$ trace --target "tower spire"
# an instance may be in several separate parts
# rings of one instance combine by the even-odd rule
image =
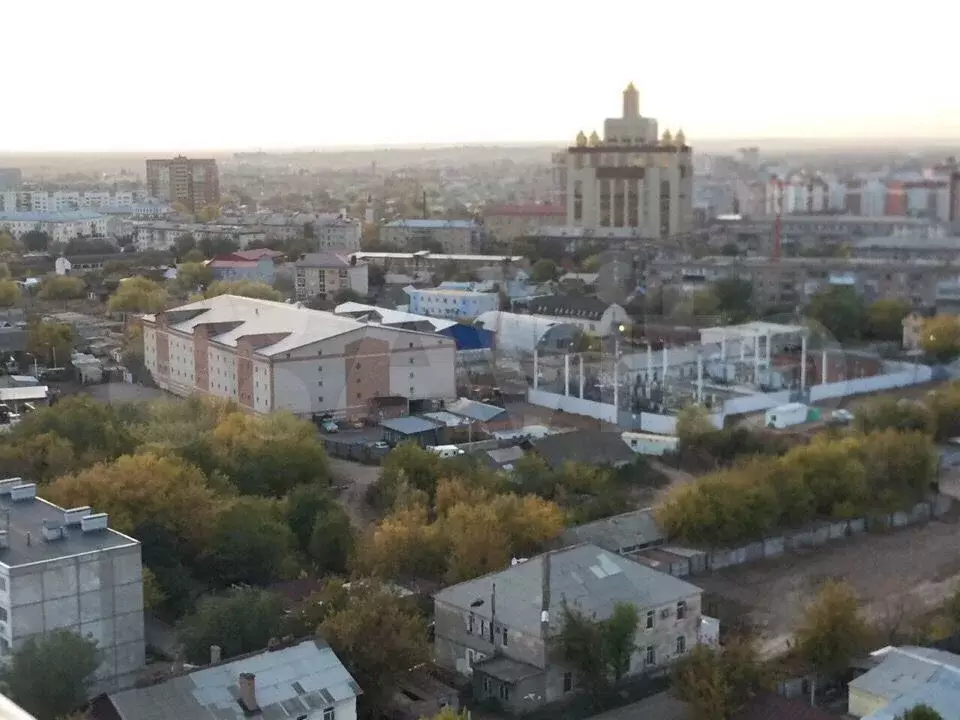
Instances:
[[[633,82],[630,82],[623,92],[623,119],[635,119],[639,117],[639,94]]]

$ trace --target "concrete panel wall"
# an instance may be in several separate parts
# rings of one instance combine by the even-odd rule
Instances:
[[[145,664],[144,647],[142,569],[139,545],[126,547],[69,557],[56,561],[12,568],[10,580],[10,642],[15,649],[32,635],[64,627],[97,642],[101,662],[94,679],[93,693],[130,687]]]
[[[749,395],[726,400],[723,404],[723,415],[733,415],[759,411],[773,408],[791,402],[791,391],[781,391],[776,393]]]
[[[528,388],[527,399],[531,404],[551,409],[594,418],[613,423],[617,422],[618,418],[617,409],[612,405],[554,393]]]
[[[820,400],[874,392],[887,389],[905,387],[928,382],[932,376],[932,372],[929,367],[919,365],[896,373],[817,385],[810,388],[810,401],[815,402]]]

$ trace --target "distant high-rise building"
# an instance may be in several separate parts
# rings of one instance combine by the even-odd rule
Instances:
[[[692,152],[681,129],[675,136],[666,130],[659,138],[657,120],[639,114],[639,92],[632,83],[624,90],[622,117],[607,119],[604,124],[604,138],[593,132],[589,137],[582,132],[577,137],[575,145],[566,152],[566,224],[590,229],[619,228],[634,231],[638,237],[649,238],[672,236],[690,232],[693,227],[693,175]]]
[[[18,168],[0,168],[0,191],[14,189],[22,183],[22,171]]]
[[[191,159],[180,155],[172,159],[146,159],[146,173],[149,196],[172,203],[179,202],[194,212],[208,205],[216,205],[220,203],[219,175],[216,161],[212,159]]]

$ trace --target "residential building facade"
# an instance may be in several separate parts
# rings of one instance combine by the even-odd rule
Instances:
[[[31,212],[0,212],[0,230],[7,230],[16,239],[27,233],[34,231],[44,232],[56,243],[64,243],[81,236],[106,236],[108,226],[108,218],[98,213],[87,211]]]
[[[38,497],[36,485],[17,478],[0,480],[0,656],[8,656],[29,638],[56,629],[67,629],[96,641],[102,660],[93,678],[93,694],[131,687],[145,664],[141,543],[108,527],[108,516],[86,507],[63,509]]]
[[[682,657],[699,642],[701,622],[701,590],[694,585],[590,544],[559,549],[515,564],[505,570],[443,589],[434,596],[435,624],[434,660],[442,667],[472,678],[475,699],[493,698],[513,712],[524,712],[570,697],[582,682],[573,663],[566,662],[555,646],[563,628],[565,606],[594,620],[608,620],[617,602],[635,606],[639,620],[628,676],[658,671]]]
[[[22,170],[19,168],[0,168],[0,191],[7,190],[15,188],[22,183]]]
[[[298,300],[304,300],[315,297],[332,298],[342,290],[350,290],[364,297],[369,293],[367,264],[358,262],[350,256],[331,252],[320,252],[302,255],[295,263],[295,295]]]
[[[166,221],[135,221],[129,226],[135,245],[138,251],[166,250],[173,246],[178,238],[190,234],[198,242],[206,238],[226,240],[234,244],[239,249],[244,249],[253,242],[262,242],[266,240],[266,234],[262,229],[252,226],[229,225],[216,223],[182,223]]]
[[[439,287],[435,288],[419,289],[409,287],[405,289],[409,299],[409,312],[434,317],[472,319],[485,312],[499,310],[500,297],[497,293]]]
[[[382,267],[389,273],[417,274],[422,272],[433,273],[452,265],[465,272],[471,272],[479,274],[481,270],[492,269],[509,274],[515,270],[521,269],[526,270],[530,268],[526,258],[522,256],[432,253],[428,251],[410,252],[372,252],[362,251],[351,254],[359,262],[368,262]]]
[[[148,194],[152,197],[172,203],[182,203],[190,212],[195,212],[208,205],[220,205],[219,172],[215,159],[192,159],[181,155],[171,159],[146,159],[146,174]]]
[[[359,220],[343,217],[338,217],[328,222],[317,221],[314,225],[314,234],[316,249],[320,251],[327,250],[338,250],[346,252],[355,252],[360,250],[360,243],[362,232],[362,226]]]
[[[490,206],[484,209],[483,214],[484,230],[489,239],[502,243],[510,243],[520,237],[536,235],[541,227],[554,225],[565,220],[566,210],[564,205],[540,204],[530,204],[528,205],[506,205]]]
[[[328,413],[341,417],[364,418],[377,397],[402,397],[412,402],[456,398],[455,367],[456,345],[451,338],[354,320],[292,304],[225,295],[143,317],[145,365],[160,388],[185,397],[196,393],[235,400],[242,408],[259,414],[285,410],[302,417]]]
[[[380,232],[381,243],[408,250],[415,251],[426,249],[425,244],[438,244],[446,254],[470,254],[479,244],[479,229],[472,221],[431,219],[404,219],[390,222],[382,226]]]
[[[692,151],[681,130],[675,137],[667,130],[658,138],[657,120],[640,116],[638,92],[632,83],[623,91],[623,112],[621,117],[606,119],[602,140],[595,131],[589,138],[582,132],[567,153],[566,225],[590,229],[607,228],[624,228],[641,238],[659,238],[685,234],[693,230],[693,176]]]
[[[221,255],[207,261],[206,265],[210,268],[214,280],[229,281],[239,281],[244,280],[272,285],[276,277],[276,261],[278,257],[282,257],[282,253],[266,249],[242,250],[225,255]]]
[[[31,190],[14,190],[0,191],[0,212],[32,212],[55,213],[82,210],[124,209],[146,204],[147,198],[146,192],[141,190],[117,191],[101,191],[87,190],[83,191],[35,189]]]

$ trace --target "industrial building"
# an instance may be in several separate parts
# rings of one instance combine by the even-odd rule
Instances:
[[[338,305],[334,310],[335,314],[352,318],[365,322],[377,323],[385,326],[422,332],[439,334],[452,338],[455,342],[457,351],[466,351],[488,349],[493,346],[493,333],[481,328],[447,319],[432,317],[355,302],[348,302]]]
[[[401,397],[411,403],[456,398],[455,372],[456,342],[448,337],[358,320],[293,304],[224,295],[143,317],[145,366],[160,387],[183,397],[197,393],[234,400],[242,407],[258,414],[284,410],[306,417],[322,414],[354,418],[367,416],[378,398]]]
[[[470,220],[418,219],[402,219],[387,223],[381,227],[380,238],[382,244],[410,250],[424,250],[427,244],[435,244],[440,246],[444,253],[469,253],[476,249],[479,244],[480,228]]]
[[[478,316],[474,322],[475,326],[494,333],[494,347],[501,353],[533,353],[539,351],[565,352],[570,350],[583,333],[577,325],[555,319],[500,311],[488,311]]]
[[[17,478],[0,480],[0,656],[7,656],[30,637],[56,629],[69,629],[96,642],[102,661],[94,676],[93,693],[123,689],[132,686],[145,663],[141,547],[138,541],[108,527],[108,516],[87,507],[63,509],[38,497],[36,485]]]

